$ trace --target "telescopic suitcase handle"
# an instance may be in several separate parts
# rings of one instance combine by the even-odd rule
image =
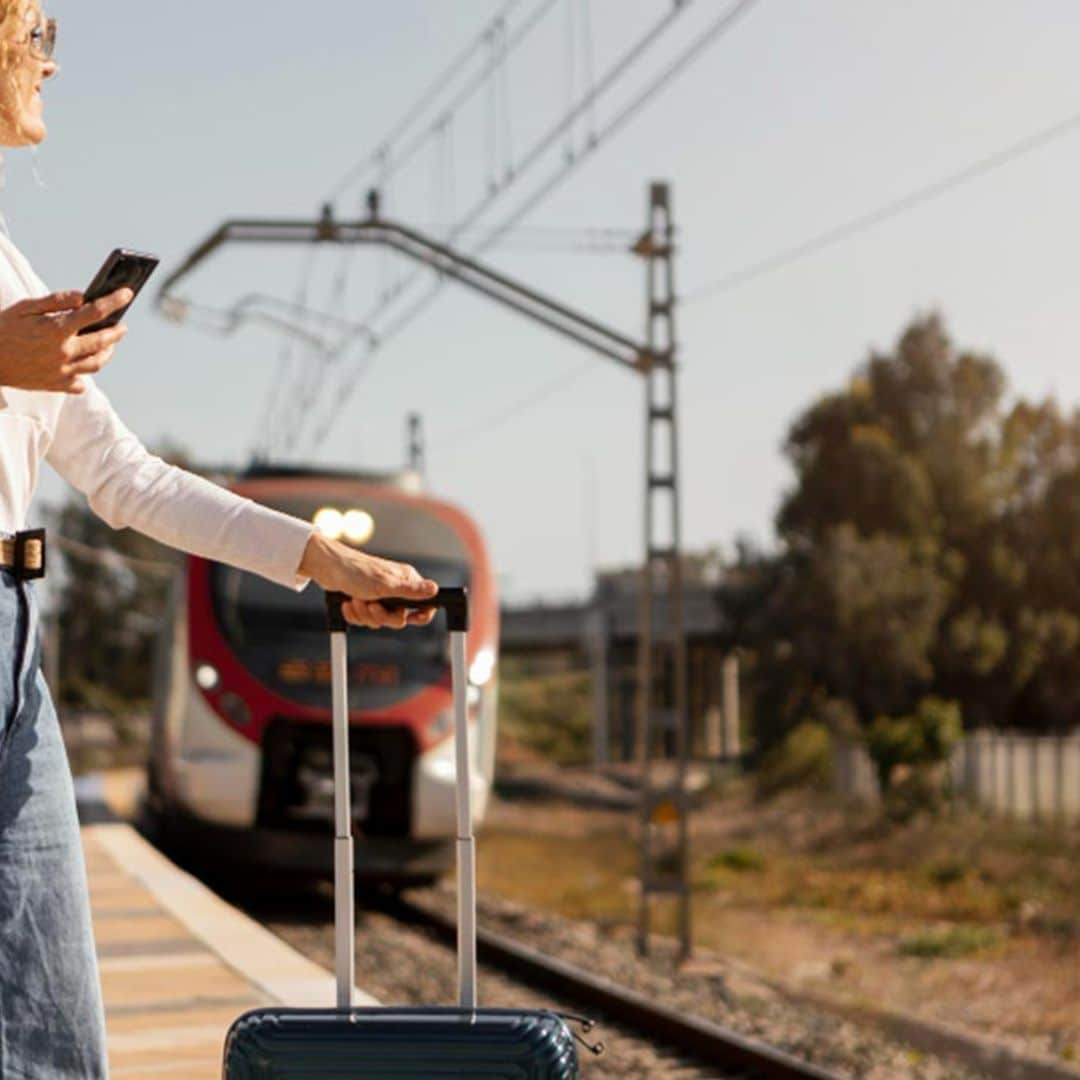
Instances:
[[[459,1007],[471,1010],[476,1008],[477,944],[475,845],[472,817],[472,799],[467,710],[466,634],[469,622],[469,599],[466,587],[442,588],[435,596],[421,600],[393,597],[378,600],[387,610],[445,608],[450,632],[456,775],[458,951],[458,977]],[[353,873],[353,842],[351,829],[350,774],[348,759],[347,635],[348,625],[342,609],[349,596],[339,592],[326,592],[326,602],[331,641],[334,746],[335,836],[335,929],[338,1008],[351,1008],[355,961]]]

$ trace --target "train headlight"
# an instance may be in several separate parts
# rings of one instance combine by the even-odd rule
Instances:
[[[494,650],[485,647],[478,651],[469,669],[469,682],[478,687],[485,685],[490,679],[493,673],[495,665],[495,655]]]
[[[345,526],[345,516],[337,509],[330,507],[324,507],[316,512],[313,519],[313,524],[317,531],[329,539],[340,539],[344,532]]]
[[[352,509],[345,512],[343,516],[343,530],[345,538],[352,543],[360,545],[366,543],[372,536],[375,530],[375,525],[373,517],[365,511],[357,509]]]
[[[219,673],[215,667],[208,663],[201,663],[195,667],[194,677],[197,685],[205,691],[212,691],[220,684],[220,677]]]
[[[317,511],[313,518],[313,524],[320,533],[330,539],[344,539],[359,546],[369,541],[375,530],[375,523],[371,514],[366,511],[358,509],[350,509],[344,512],[332,507],[323,507]]]

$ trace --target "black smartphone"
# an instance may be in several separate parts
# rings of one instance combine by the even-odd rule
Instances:
[[[159,263],[157,256],[124,249],[114,249],[106,259],[84,294],[85,302],[91,302],[124,287],[131,288],[136,297]],[[110,316],[80,330],[78,334],[83,335],[102,330],[115,325],[121,320],[130,306],[130,304]]]

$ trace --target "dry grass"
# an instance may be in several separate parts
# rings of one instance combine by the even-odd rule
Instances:
[[[636,871],[636,852],[624,831],[603,830],[588,834],[584,842],[546,833],[533,833],[520,827],[510,829],[488,825],[478,846],[478,886],[482,890],[576,918],[589,918],[618,921],[632,917],[633,877]]]
[[[721,895],[726,906],[800,910],[862,916],[888,916],[899,920],[989,923],[1013,922],[1062,937],[1080,933],[1080,841],[1076,833],[1045,831],[966,817],[894,827],[842,817],[832,805],[822,803],[816,826],[806,828],[807,804],[791,800],[759,810],[739,792],[715,803],[695,821],[693,879],[700,901]],[[539,887],[556,907],[565,891],[597,898],[607,910],[616,906],[608,894],[617,891],[624,907],[637,862],[632,822],[618,823],[614,815],[533,808],[524,813],[503,806],[485,833],[488,883],[499,890],[528,892]],[[535,867],[546,867],[537,883]]]
[[[767,973],[868,1002],[903,1008],[1021,1039],[1027,1048],[1068,1057],[1080,1043],[1080,831],[1027,828],[960,815],[893,826],[806,795],[789,795],[762,806],[745,786],[731,786],[695,818],[693,836],[694,925],[697,944],[748,962]],[[632,820],[570,807],[498,804],[479,847],[481,887],[488,892],[574,917],[596,919],[629,929],[636,913],[636,850]],[[674,911],[659,908],[654,925],[660,933],[674,929]]]

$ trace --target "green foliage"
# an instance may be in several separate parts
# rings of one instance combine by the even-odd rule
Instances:
[[[1080,723],[1080,434],[1080,414],[1065,415],[1053,401],[1009,403],[1005,373],[991,357],[954,347],[938,315],[915,319],[890,352],[870,355],[844,387],[819,399],[793,422],[784,447],[796,477],[776,516],[781,546],[776,554],[743,548],[723,598],[733,644],[748,657],[747,681],[755,733],[768,749],[828,700],[847,703],[858,731],[870,734],[879,770],[914,795],[927,783],[927,767],[893,776],[895,767],[928,756],[934,737],[953,732],[953,720],[940,716],[933,724],[923,715],[926,701],[958,703],[967,726],[1060,731]]]
[[[1001,941],[1000,933],[989,927],[970,925],[925,930],[903,938],[896,948],[901,955],[927,959],[949,959],[966,957],[997,946]]]
[[[726,849],[710,857],[706,864],[707,869],[712,870],[721,869],[734,871],[738,873],[763,871],[766,866],[766,860],[759,850],[752,847],[736,847]]]
[[[82,497],[73,495],[64,505],[49,512],[49,524],[55,535],[76,542],[77,549],[52,548],[63,556],[57,599],[60,617],[59,668],[60,678],[59,697],[62,702],[119,716],[132,709],[145,708],[150,697],[154,646],[170,580],[167,567],[180,565],[181,554],[129,529],[115,531],[92,513]],[[113,552],[135,561],[102,561],[102,554]],[[182,464],[182,451],[165,451],[163,456]]]
[[[954,702],[947,702],[928,696],[920,702],[914,714],[901,717],[878,717],[867,732],[867,748],[877,769],[882,791],[889,792],[897,767],[906,766],[913,769],[940,764],[947,760],[962,733],[961,708]]]
[[[808,720],[799,724],[766,754],[756,775],[757,793],[762,797],[768,797],[791,788],[808,786],[825,787],[830,782],[832,762],[831,739],[828,729],[821,723]]]
[[[499,693],[499,737],[504,746],[514,743],[546,759],[563,765],[584,764],[590,760],[591,704],[591,677],[588,672],[572,671],[533,673],[517,669],[511,664],[504,664],[501,671]]]
[[[972,868],[965,860],[953,857],[939,860],[926,868],[926,876],[935,887],[944,888],[963,882],[971,876]]]
[[[772,745],[793,725],[817,713],[821,700],[844,702],[860,727],[879,714],[893,715],[906,711],[933,680],[931,653],[940,620],[947,604],[948,586],[936,571],[930,558],[902,539],[884,535],[862,538],[850,523],[827,530],[815,543],[788,552],[766,571],[764,592],[750,611],[745,645],[755,642],[754,685],[756,732]]]

